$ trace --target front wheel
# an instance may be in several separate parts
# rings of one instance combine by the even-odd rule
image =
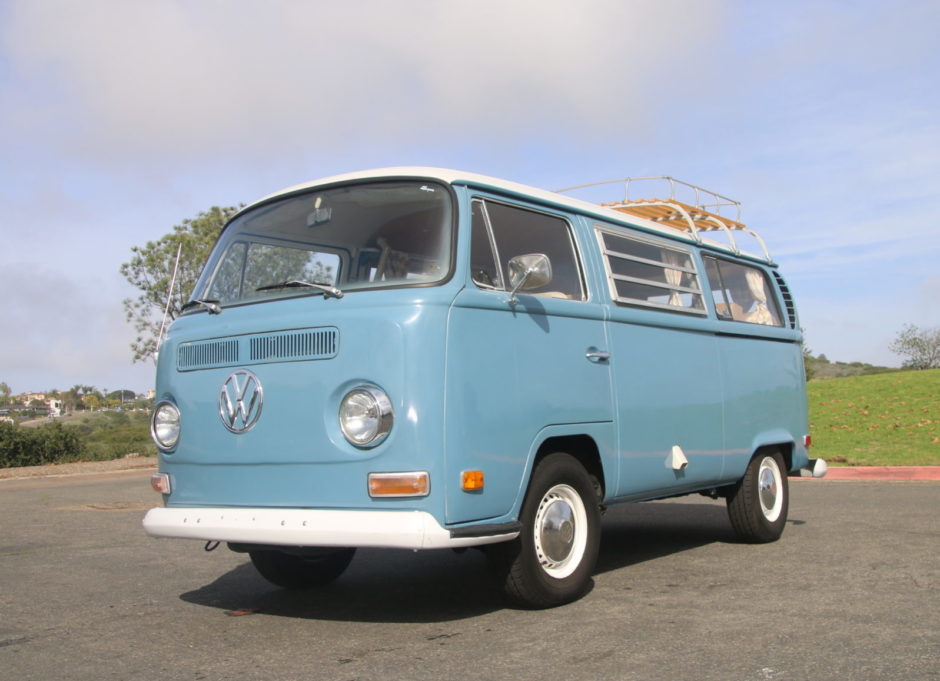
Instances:
[[[268,581],[277,586],[289,589],[300,589],[321,586],[333,581],[343,573],[350,563],[355,553],[356,548],[344,548],[311,555],[296,555],[274,550],[249,551],[251,561],[259,573]]]
[[[739,539],[751,543],[765,543],[775,541],[781,536],[786,523],[788,511],[788,482],[783,458],[778,451],[755,454],[750,462],[742,479],[733,488],[727,500],[727,509],[732,526]]]
[[[554,453],[544,458],[535,469],[520,515],[523,528],[518,538],[510,542],[491,546],[489,551],[506,595],[515,603],[528,608],[547,608],[570,602],[582,596],[588,588],[598,552],[600,529],[600,514],[593,482],[581,464],[571,456],[563,453]]]

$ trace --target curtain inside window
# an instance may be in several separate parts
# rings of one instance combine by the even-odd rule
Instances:
[[[768,292],[766,288],[766,282],[761,272],[753,269],[748,269],[745,273],[748,287],[756,302],[755,309],[748,313],[745,317],[745,321],[753,323],[768,325],[776,325],[777,323],[772,312],[769,309],[767,304],[768,296]]]

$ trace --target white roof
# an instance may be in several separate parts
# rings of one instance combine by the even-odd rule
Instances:
[[[697,243],[695,238],[688,233],[656,222],[632,215],[628,217],[623,212],[554,192],[485,175],[445,168],[416,166],[404,166],[366,170],[326,177],[292,186],[266,196],[246,206],[243,210],[247,210],[255,205],[280,196],[324,185],[352,181],[391,178],[409,178],[434,179],[448,184],[476,186],[528,197],[568,208],[580,213],[588,213],[611,222],[639,226],[648,231],[661,234],[687,242]],[[702,237],[700,242],[725,251],[734,252],[730,245]]]

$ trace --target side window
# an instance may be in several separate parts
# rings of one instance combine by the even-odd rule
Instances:
[[[718,315],[722,319],[774,326],[782,326],[781,315],[770,285],[764,272],[758,268],[711,257],[705,257],[706,270]]]
[[[675,312],[685,312],[704,315],[706,311],[698,274],[690,252],[678,244],[669,244],[647,238],[625,234],[597,226],[597,233],[604,257],[612,296],[617,303],[663,309]]]
[[[533,253],[543,253],[551,260],[552,280],[546,286],[528,291],[529,294],[565,299],[584,300],[584,292],[581,273],[569,224],[561,218],[496,202],[476,200],[473,206],[471,265],[473,281],[480,287],[506,289],[510,280],[508,264],[513,257]]]

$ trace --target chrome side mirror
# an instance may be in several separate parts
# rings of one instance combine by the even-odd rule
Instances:
[[[552,269],[550,260],[547,255],[539,253],[515,256],[508,262],[511,289],[509,302],[514,305],[516,301],[516,293],[521,290],[533,290],[544,286],[552,281]]]

